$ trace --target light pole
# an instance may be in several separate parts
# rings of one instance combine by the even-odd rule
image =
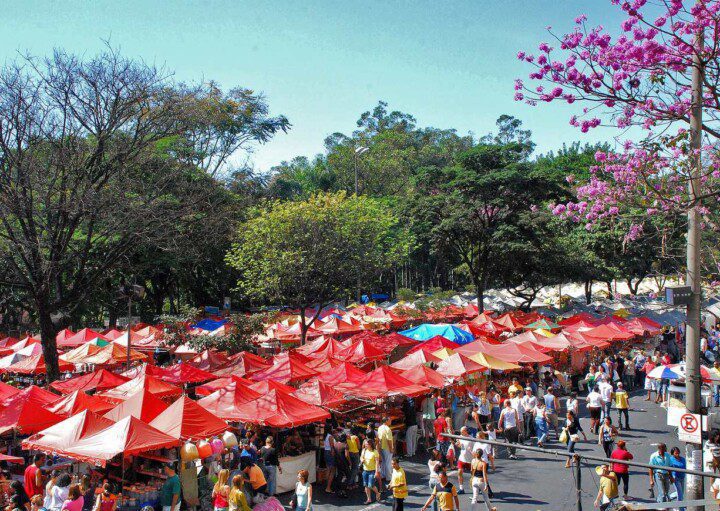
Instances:
[[[120,286],[120,294],[122,298],[127,298],[127,323],[126,327],[127,333],[127,359],[126,357],[127,370],[129,370],[131,365],[131,335],[132,313],[132,302],[133,298],[140,300],[145,297],[145,287],[135,284],[127,284],[123,281]]]
[[[359,195],[359,188],[358,165],[358,157],[370,150],[369,147],[359,146],[354,149],[353,159],[354,163],[354,185],[355,195]]]

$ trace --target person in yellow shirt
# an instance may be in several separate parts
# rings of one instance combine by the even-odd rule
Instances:
[[[600,466],[601,474],[599,485],[599,490],[594,505],[602,511],[608,508],[618,497],[618,482],[616,474],[610,470],[609,465],[604,465]]]
[[[391,428],[391,420],[388,416],[383,417],[382,424],[377,431],[377,437],[380,442],[380,450],[381,456],[380,473],[382,480],[387,481],[391,478],[392,466],[391,462],[395,449],[392,429]]]
[[[511,385],[509,386],[508,391],[508,395],[513,398],[513,394],[518,395],[516,394],[522,393],[523,389],[522,385],[520,384],[518,379],[514,378]]]
[[[352,433],[347,438],[348,454],[349,452],[351,468],[350,466],[349,485],[350,489],[356,488],[358,484],[358,476],[360,461],[360,439],[356,434]]]
[[[398,457],[392,457],[392,473],[388,489],[391,489],[393,493],[393,511],[404,511],[404,500],[408,495],[407,483],[404,469],[400,466]]]
[[[381,499],[381,495],[375,483],[380,476],[379,472],[380,458],[380,454],[369,439],[366,439],[363,444],[363,449],[360,455],[360,462],[363,468],[362,477],[363,484],[366,495],[365,505],[372,503],[371,493],[374,492],[378,503]]]
[[[615,406],[618,411],[618,423],[620,430],[623,430],[623,426],[622,419],[624,414],[625,420],[625,429],[630,431],[629,420],[629,396],[622,383],[618,383],[617,388],[614,393]]]
[[[242,475],[235,475],[232,480],[232,487],[228,497],[229,511],[251,511],[250,507],[249,507],[243,490],[245,481]]]
[[[453,484],[448,479],[446,471],[442,470],[439,474],[439,481],[434,486],[431,495],[421,509],[421,511],[426,511],[428,507],[433,501],[437,499],[440,511],[460,511],[460,505],[457,491]]]

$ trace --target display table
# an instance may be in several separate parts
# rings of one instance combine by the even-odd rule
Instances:
[[[300,455],[292,457],[281,457],[279,460],[282,471],[277,473],[276,493],[283,493],[295,490],[298,472],[303,469],[309,470],[309,482],[313,484],[316,480],[316,454],[314,450]]]

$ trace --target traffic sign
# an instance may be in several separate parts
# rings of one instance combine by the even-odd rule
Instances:
[[[685,413],[680,418],[678,432],[679,440],[687,443],[700,444],[702,443],[702,437],[701,418],[700,414]]]

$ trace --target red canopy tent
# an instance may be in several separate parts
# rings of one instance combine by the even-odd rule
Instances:
[[[453,379],[460,378],[473,373],[487,370],[488,369],[467,357],[459,353],[456,353],[438,363],[437,372],[446,378]]]
[[[395,370],[386,366],[381,366],[366,375],[364,380],[358,385],[347,391],[353,395],[370,399],[375,399],[388,396],[401,394],[409,397],[417,396],[429,392],[427,387],[411,382],[403,377]]]
[[[416,384],[428,387],[439,389],[444,388],[446,384],[445,377],[436,371],[425,366],[420,366],[418,367],[399,371],[399,374],[408,380]]]
[[[57,342],[58,349],[74,348],[80,346],[98,338],[109,341],[111,340],[100,333],[88,328],[83,328],[76,333],[62,340]]]
[[[38,387],[33,385],[21,391],[4,401],[0,407],[0,435],[14,430],[21,434],[29,434],[34,433],[63,420],[63,417],[48,410],[46,405],[56,400],[57,396]]]
[[[562,319],[558,323],[559,325],[566,326],[572,325],[577,323],[583,321],[587,323],[595,323],[597,319],[595,316],[587,312],[580,312],[570,317]]]
[[[317,379],[336,388],[341,388],[354,387],[358,385],[364,380],[367,375],[367,373],[361,370],[352,364],[344,362],[332,369],[317,376]]]
[[[125,332],[115,329],[111,329],[104,332],[103,336],[112,341],[122,337]]]
[[[420,350],[409,354],[403,358],[391,364],[391,367],[401,370],[411,369],[431,363],[437,364],[442,360],[428,352]]]
[[[273,357],[273,365],[268,368],[250,375],[251,379],[258,381],[267,380],[273,380],[288,383],[306,380],[319,374],[317,371],[309,367],[302,361],[303,355],[286,353]]]
[[[291,394],[295,392],[296,388],[284,384],[277,381],[271,380],[264,380],[262,381],[254,382],[248,387],[260,395],[264,395],[268,393],[272,390],[276,390],[287,394]]]
[[[162,367],[146,364],[139,367],[135,376],[142,374],[150,375],[169,383],[177,385],[188,383],[198,383],[207,382],[218,378],[213,374],[186,363],[181,362],[168,367]],[[131,376],[126,371],[123,376]]]
[[[0,403],[13,396],[19,393],[21,391],[17,388],[0,381]]]
[[[186,396],[182,396],[152,420],[149,424],[162,432],[174,438],[185,440],[198,440],[222,433],[228,428],[226,422],[211,413],[194,401]]]
[[[518,331],[523,330],[524,324],[511,314],[504,314],[493,321],[497,324],[501,325],[513,331]]]
[[[421,350],[431,353],[435,352],[443,348],[447,348],[455,351],[460,345],[449,340],[442,336],[435,336],[425,341],[420,343],[408,351],[408,354]]]
[[[574,346],[578,349],[584,350],[585,349],[593,349],[595,348],[604,349],[610,346],[610,342],[589,336],[585,336],[586,331],[578,331],[566,330],[565,334],[567,338],[574,342]]]
[[[62,452],[74,445],[82,438],[95,433],[112,425],[113,421],[103,417],[89,410],[85,410],[66,419],[29,437],[21,443],[24,450],[38,450],[49,453],[55,453]]]
[[[58,346],[67,339],[71,337],[76,333],[71,330],[66,328],[59,331],[56,335],[56,342]]]
[[[199,386],[194,389],[197,396],[206,396],[216,391],[227,387],[231,384],[237,382],[245,386],[249,386],[257,382],[237,376],[231,375],[232,376],[223,377]]]
[[[100,392],[114,388],[128,381],[128,378],[119,375],[103,369],[66,380],[53,382],[49,387],[63,394],[67,394],[77,390],[86,391],[100,391]]]
[[[325,358],[315,358],[306,364],[308,367],[320,373],[328,371],[332,369],[342,363],[342,361],[332,357]]]
[[[554,352],[560,352],[565,351],[572,347],[573,343],[565,336],[561,334],[556,335],[552,337],[548,337],[529,331],[514,337],[507,340],[507,342],[512,342],[518,344],[526,345],[543,353]]]
[[[204,350],[193,358],[187,363],[206,371],[213,372],[228,364],[228,357],[224,352],[220,352],[213,350]]]
[[[588,338],[592,338],[604,341],[624,341],[632,339],[636,336],[622,327],[609,323],[608,324],[604,324],[582,333],[583,337]]]
[[[21,457],[12,456],[5,454],[0,454],[0,462],[6,462],[10,463],[23,464],[25,463],[25,459]]]
[[[323,323],[315,328],[315,329],[323,334],[326,334],[340,336],[350,336],[361,332],[364,330],[359,326],[350,324],[333,316]]]
[[[480,352],[493,356],[501,360],[514,363],[546,363],[552,361],[551,357],[529,346],[515,343],[505,343],[498,345],[489,344],[489,343],[476,344],[478,341],[467,345],[462,348],[466,348],[473,344],[476,349],[475,353]],[[461,348],[458,352],[468,356],[473,354]]]
[[[476,336],[480,335],[484,335],[496,338],[499,338],[503,334],[514,330],[499,323],[494,320],[492,320],[475,326],[475,331],[470,332]]]
[[[343,393],[337,390],[332,386],[315,379],[301,385],[299,389],[296,390],[291,394],[295,397],[306,403],[321,407],[332,408],[336,407],[346,401]]]
[[[651,335],[657,335],[662,332],[662,328],[659,326],[653,326],[654,321],[639,317],[628,320],[621,326],[628,331],[638,336]]]
[[[226,376],[235,375],[247,377],[252,374],[267,369],[272,366],[272,362],[268,360],[248,352],[241,352],[231,357],[226,365],[212,372],[217,376]]]
[[[220,389],[205,397],[199,400],[198,404],[215,415],[225,420],[234,421],[238,421],[243,420],[244,414],[240,411],[242,406],[249,401],[260,397],[260,394],[236,381],[225,388]]]
[[[366,339],[361,339],[354,342],[339,353],[336,358],[347,362],[364,365],[371,362],[383,360],[387,358],[387,353]]]
[[[338,341],[333,338],[329,337],[327,338],[322,338],[320,343],[315,343],[314,341],[313,345],[306,345],[296,349],[295,352],[310,358],[313,359],[319,359],[331,357],[336,358],[338,354],[348,347],[351,343],[347,341],[343,342]],[[302,350],[301,348],[309,348],[309,349]]]
[[[392,333],[382,336],[382,341],[378,341],[384,345],[393,345],[394,348],[399,347],[415,347],[419,342],[415,340],[400,334],[396,332],[392,332]]]
[[[112,389],[105,391],[99,395],[116,402],[127,399],[131,395],[141,390],[146,390],[158,398],[173,398],[182,395],[182,389],[153,376],[145,374],[142,374]]]
[[[76,390],[72,393],[62,397],[50,406],[48,410],[59,415],[68,416],[76,414],[85,410],[89,410],[98,414],[103,414],[111,410],[114,406],[114,404],[98,396],[91,396],[84,392]]]
[[[118,421],[126,417],[131,416],[138,418],[145,422],[149,422],[159,415],[163,411],[167,408],[167,404],[155,396],[146,389],[139,389],[103,416],[114,421]]]
[[[107,461],[120,454],[126,457],[141,453],[163,448],[175,447],[180,445],[180,441],[158,430],[136,418],[131,416],[123,419],[107,428],[81,439],[67,450],[64,454],[75,459],[104,466]]]
[[[306,424],[323,421],[330,418],[330,414],[321,408],[304,402],[289,394],[273,389],[269,393],[247,402],[238,407],[239,421],[274,427],[296,427]]]
[[[73,364],[82,364],[89,357],[96,355],[102,348],[91,342],[85,344],[71,350],[59,356],[59,360]]]
[[[39,354],[24,359],[9,366],[4,369],[4,372],[35,375],[46,373],[46,366],[43,354]],[[60,372],[71,371],[74,369],[74,365],[60,360],[58,362]]]

